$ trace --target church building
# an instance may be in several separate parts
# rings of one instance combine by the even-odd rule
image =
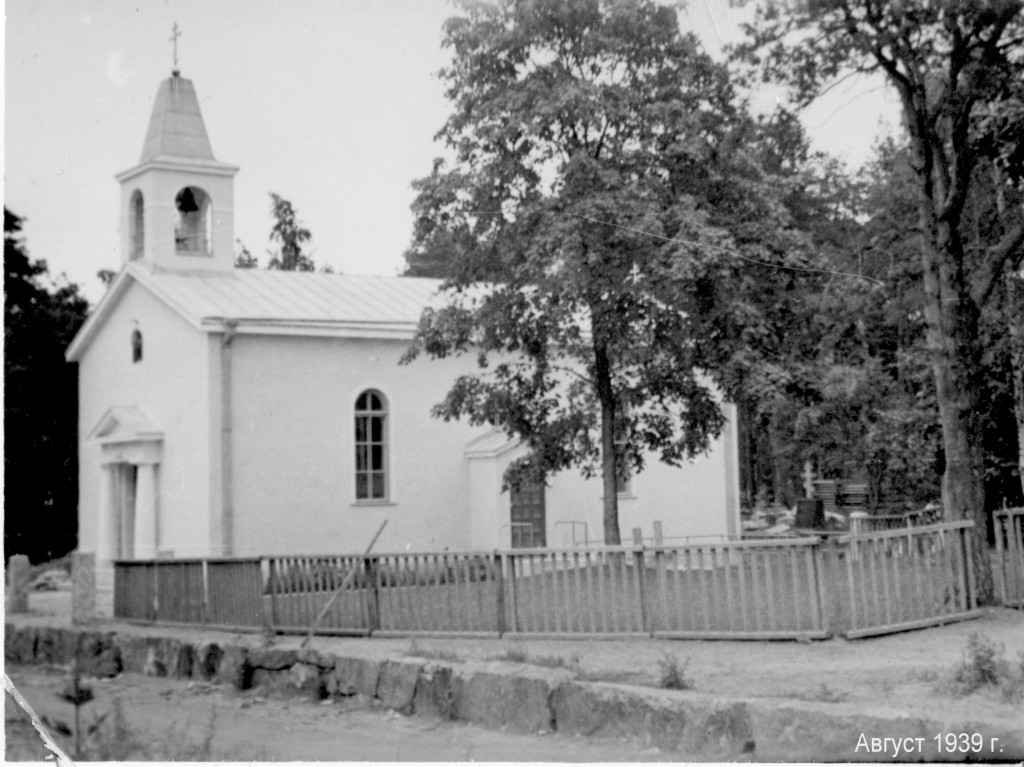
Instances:
[[[362,551],[385,518],[388,522],[375,552],[491,550],[495,548],[593,545],[602,541],[602,483],[570,471],[551,477],[544,486],[513,493],[501,491],[502,472],[525,449],[500,432],[432,419],[430,408],[441,400],[457,376],[475,368],[474,355],[400,365],[424,307],[437,300],[438,280],[239,269],[234,268],[233,182],[237,167],[215,159],[192,83],[176,72],[159,87],[138,165],[119,174],[122,268],[66,353],[79,367],[79,550],[96,554],[100,609],[110,613],[113,560],[297,554],[348,554]],[[678,469],[650,460],[647,469],[620,488],[620,524],[625,540],[635,527],[649,540],[657,524],[666,543],[733,538],[740,534],[734,409],[727,405],[728,426],[708,454]]]

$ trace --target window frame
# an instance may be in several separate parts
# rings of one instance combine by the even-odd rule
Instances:
[[[379,387],[370,386],[360,390],[355,398],[352,411],[353,445],[352,477],[354,481],[352,494],[354,505],[393,505],[390,418],[391,409],[389,399]],[[360,401],[371,396],[376,397],[380,407],[375,410],[368,399],[365,407],[360,407]],[[382,495],[374,495],[374,476],[380,476]],[[380,466],[375,468],[373,447],[380,447]],[[375,419],[379,419],[379,440],[373,439]],[[366,476],[364,486],[365,497],[360,496],[360,476]],[[361,448],[365,450],[365,468],[360,468]],[[361,420],[363,422],[361,439]]]

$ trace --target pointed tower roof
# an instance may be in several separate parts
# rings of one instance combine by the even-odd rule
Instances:
[[[140,161],[140,165],[156,159],[172,157],[211,161],[215,160],[200,110],[195,88],[190,80],[180,77],[176,70],[171,77],[161,83],[154,104]]]

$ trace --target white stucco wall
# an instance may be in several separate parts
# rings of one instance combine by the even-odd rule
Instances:
[[[473,356],[442,360],[420,359],[407,366],[397,365],[408,344],[404,341],[240,335],[232,343],[232,393],[235,554],[350,553],[362,550],[384,518],[389,522],[376,551],[500,549],[510,544],[510,497],[500,491],[503,470],[522,449],[512,449],[490,457],[466,457],[466,443],[483,432],[457,422],[447,423],[430,418],[430,408],[442,399],[457,374],[473,370]],[[654,520],[661,520],[666,543],[723,539],[731,533],[729,517],[736,514],[735,472],[727,471],[727,444],[720,438],[709,453],[677,469],[652,459],[643,473],[632,480],[632,495],[619,500],[622,541],[629,542],[632,528],[640,526],[646,539],[652,537]],[[353,407],[358,394],[370,388],[383,392],[388,401],[390,497],[386,504],[355,501]],[[590,540],[603,540],[601,482],[570,470],[550,479],[546,497],[548,546],[562,546],[564,521],[585,522]]]
[[[95,551],[100,475],[100,446],[87,437],[110,407],[136,407],[164,432],[162,458],[157,470],[158,496],[158,549],[182,557],[208,554],[208,508],[210,463],[207,433],[207,339],[147,291],[135,284],[130,285],[79,361],[79,491],[79,550]],[[143,360],[133,364],[130,337],[137,327],[143,334]]]
[[[650,456],[643,472],[631,479],[629,493],[620,495],[618,504],[620,536],[623,543],[631,542],[633,528],[640,528],[647,544],[654,538],[654,521],[660,521],[665,545],[724,540],[739,533],[738,491],[735,467],[735,442],[730,433],[735,423],[735,407],[726,404],[725,409],[730,422],[722,436],[713,442],[709,452],[679,467],[671,467]],[[574,534],[577,545],[586,536],[591,544],[604,542],[602,478],[586,479],[576,470],[562,472],[550,478],[545,492],[547,547],[556,548],[570,545]],[[526,452],[523,448],[513,448],[492,456],[476,456],[469,461],[472,481],[471,494],[474,503],[473,548],[508,548],[511,542],[509,493],[499,493],[503,473],[512,460]]]
[[[247,335],[236,335],[232,348],[235,553],[349,553],[363,550],[384,518],[389,521],[375,551],[465,549],[470,547],[468,472],[464,455],[465,444],[478,432],[462,424],[441,422],[430,418],[430,407],[442,399],[458,370],[467,368],[473,360],[419,361],[404,367],[397,363],[409,344],[401,341]],[[381,391],[388,401],[390,497],[387,503],[356,503],[354,485],[354,403],[366,388]]]
[[[389,522],[376,551],[493,549],[510,546],[510,496],[500,491],[502,473],[521,448],[467,457],[467,444],[485,431],[433,419],[429,414],[459,373],[474,370],[474,356],[398,364],[408,341],[247,334],[242,329],[231,342],[231,452],[234,554],[336,554],[362,551],[384,518]],[[179,557],[221,554],[221,333],[200,333],[146,291],[134,285],[129,288],[81,359],[80,549],[93,550],[99,488],[99,446],[85,438],[112,406],[137,406],[165,435],[159,471],[158,548]],[[622,541],[628,542],[635,526],[651,539],[655,520],[661,521],[666,543],[723,538],[738,531],[735,440],[719,439],[710,454],[680,468],[667,467],[652,459],[643,473],[632,479],[631,496],[619,498]],[[388,403],[390,497],[386,503],[356,502],[354,487],[354,404],[359,393],[372,388],[384,393]],[[603,540],[601,482],[569,471],[551,478],[546,494],[548,546],[560,547],[568,540],[566,522],[585,523],[590,542]],[[133,365],[129,338],[136,325],[144,334],[144,361]]]

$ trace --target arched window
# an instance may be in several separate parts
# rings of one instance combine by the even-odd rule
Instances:
[[[131,236],[130,249],[130,259],[134,260],[142,257],[144,253],[144,200],[141,191],[135,190],[131,196],[130,205],[130,232]]]
[[[388,491],[387,409],[385,397],[377,390],[368,390],[361,393],[357,399],[355,408],[356,500],[388,500]]]
[[[176,195],[175,204],[178,218],[175,233],[176,252],[197,255],[209,255],[210,231],[212,225],[211,202],[209,197],[201,188],[190,186],[184,188]]]
[[[139,329],[134,329],[131,335],[132,363],[137,363],[143,360],[143,340],[141,332]]]

